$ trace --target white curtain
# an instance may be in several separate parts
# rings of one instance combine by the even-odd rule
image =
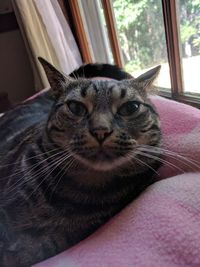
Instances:
[[[35,80],[35,85],[37,91],[49,85],[45,74],[40,64],[37,59],[40,56],[46,59],[61,71],[68,74],[76,68],[80,66],[82,63],[81,57],[77,46],[73,36],[66,19],[63,14],[57,0],[13,0],[13,5],[15,12],[27,49],[33,69]]]

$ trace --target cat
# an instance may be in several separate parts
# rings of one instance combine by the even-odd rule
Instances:
[[[161,142],[161,131],[158,115],[148,96],[148,91],[159,72],[160,66],[150,70],[137,78],[129,77],[120,81],[116,80],[81,78],[76,79],[64,75],[44,59],[39,58],[48,78],[51,88],[48,93],[53,100],[45,118],[28,125],[12,138],[12,145],[1,158],[0,169],[0,259],[1,267],[26,267],[55,255],[84,239],[106,222],[134,199],[151,184],[155,181],[155,174],[161,163],[152,156],[146,158],[139,148],[145,146],[159,147]]]

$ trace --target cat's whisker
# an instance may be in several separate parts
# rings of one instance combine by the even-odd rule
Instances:
[[[21,189],[23,189],[23,187],[26,183],[30,183],[32,181],[38,180],[36,179],[42,175],[45,175],[50,170],[59,162],[57,161],[53,163],[48,167],[45,166],[42,168],[32,176],[31,177],[30,179],[24,180],[24,179],[11,190],[15,191],[17,190],[15,190],[17,186],[20,186]],[[17,193],[16,191],[14,195],[10,194],[13,193],[11,192],[13,191],[9,192],[9,196],[11,195],[12,197],[16,195],[17,195]],[[57,160],[61,161],[60,160],[62,156],[61,154],[60,159]],[[43,181],[45,180],[44,178]]]
[[[51,166],[53,166],[59,162],[60,162],[60,161],[62,158],[61,158],[63,155],[63,160],[63,161],[68,159],[69,158],[73,156],[73,153],[70,151],[65,149],[65,150],[62,151],[62,156],[61,154],[60,158],[55,161],[57,162],[51,163]],[[62,165],[62,162],[61,163]],[[39,174],[40,176],[40,173]]]
[[[56,180],[57,176],[60,176],[58,175],[62,172],[64,173],[59,177],[57,182],[56,185],[55,185],[53,190],[52,190],[50,199],[52,198],[53,194],[56,190],[56,189],[64,175],[65,175],[67,170],[66,171],[66,166],[68,170],[73,164],[74,160],[74,158],[72,158],[68,163],[67,161],[63,168],[62,167],[60,171],[55,178]]]
[[[72,159],[69,160],[73,160],[73,156],[73,154],[72,154],[70,155],[69,155],[65,157],[64,158],[63,162],[61,162],[61,164],[66,160],[70,158],[71,156],[72,158]],[[63,169],[68,163],[67,161],[63,168],[61,168],[61,170],[58,175],[60,174],[60,173]],[[47,191],[49,187],[48,185],[46,192]],[[56,180],[57,175],[55,178]]]
[[[50,153],[57,151],[60,151],[60,148],[54,148],[56,149],[49,150],[42,153],[40,153],[34,156],[29,157],[25,157],[27,158],[23,160],[23,162],[29,161],[31,159],[37,158],[39,157],[47,154]],[[0,165],[0,169],[1,168],[9,166],[18,165],[21,161],[20,159],[19,161],[17,161],[11,164]],[[2,157],[5,158],[5,157],[6,156]]]
[[[162,154],[168,156],[168,157],[173,159],[181,163],[190,168],[192,169],[190,170],[195,170],[194,166],[198,168],[199,170],[199,166],[198,166],[189,160],[185,158],[180,158],[181,156],[177,154],[177,155],[172,154],[174,155],[172,155],[168,153],[164,152],[163,154],[162,151],[158,152],[160,151],[155,151],[148,149],[140,149],[141,151],[154,153],[158,154]]]
[[[47,157],[41,161],[38,162],[32,165],[31,165],[30,169],[26,169],[28,174],[30,172],[32,171],[37,167],[46,161],[47,161],[52,158],[58,156],[56,155],[61,155],[59,154],[63,153],[63,151],[59,151],[59,152]],[[19,172],[18,170],[18,168],[14,173],[9,176],[5,177],[5,179],[10,178],[16,175],[23,173],[23,169],[22,168]],[[23,175],[22,180],[24,177]],[[23,163],[25,162],[24,160]]]
[[[160,151],[172,153],[175,155],[183,156],[184,158],[184,154],[182,153],[183,154],[178,154],[177,152],[162,148],[163,147],[157,147],[149,145],[146,145],[144,144],[139,147],[138,148],[142,147],[152,149],[156,151]],[[194,161],[196,160],[193,161],[198,163],[198,161]]]
[[[148,146],[147,148],[142,146],[141,147],[137,149],[142,150],[147,150],[145,151],[159,154],[163,154],[177,160],[177,161],[181,162],[192,169],[196,168],[195,167],[199,169],[200,167],[200,166],[195,163],[198,162],[194,160],[181,155],[175,152],[168,150],[160,148],[156,148]],[[192,165],[189,165],[190,164]]]
[[[66,155],[66,149],[65,151],[61,151],[57,153],[46,158],[38,163],[37,163],[33,165],[32,165],[30,169],[27,169],[27,173],[22,176],[18,181],[13,184],[12,185],[12,186],[7,188],[6,190],[10,193],[10,191],[14,190],[14,189],[17,185],[21,185],[20,181],[21,183],[21,180],[23,184],[26,175],[30,175],[28,174],[32,172],[30,171],[34,171],[34,169],[38,167],[43,163],[57,156],[58,155],[65,153]],[[37,174],[44,170],[46,166],[44,166],[40,168],[39,171],[36,171],[35,174]],[[23,169],[22,171],[15,173],[9,176],[11,176],[11,177],[21,173],[23,173]]]
[[[132,153],[129,157],[132,161],[134,160],[140,163],[141,164],[146,166],[150,169],[155,173],[158,175],[160,174],[151,166],[145,162],[140,159],[139,159],[134,156],[136,155]]]
[[[29,197],[30,198],[32,194],[36,193],[34,192],[38,192],[37,191],[43,182],[51,175],[53,171],[57,168],[65,161],[70,157],[72,156],[70,155],[66,155],[68,156],[65,156],[58,161],[56,163],[54,167],[54,169],[53,167],[49,173],[48,171],[48,175],[45,175],[45,176],[42,180],[33,191]]]
[[[75,74],[75,72],[72,73],[72,74],[74,78],[74,79],[78,80],[79,77],[77,77],[79,76]]]
[[[175,156],[181,157],[182,158],[186,160],[191,162],[192,163],[198,163],[199,165],[199,161],[193,160],[195,159],[187,158],[189,157],[182,155],[184,154],[179,154],[176,152],[168,150],[161,148],[160,149],[160,150],[166,153],[169,153]],[[198,167],[200,166],[198,165],[197,165]]]
[[[12,196],[12,197],[16,195],[17,195],[17,193],[16,189],[19,187],[23,189],[23,186],[27,183],[31,183],[29,182],[35,181],[35,180],[38,176],[43,174],[44,173],[45,173],[50,170],[48,169],[50,168],[49,166],[47,167],[48,166],[43,166],[43,167],[39,169],[39,170],[34,173],[35,174],[29,177],[31,178],[25,179],[26,175],[25,174],[22,178],[21,177],[18,181],[8,188],[6,190],[7,195]],[[14,192],[14,195],[11,194]],[[52,165],[54,165],[53,163]]]
[[[185,171],[183,169],[177,166],[166,160],[165,160],[153,155],[141,152],[137,150],[137,154],[145,157],[153,159],[159,162],[163,163],[168,166],[172,168],[176,169],[182,172],[183,174]]]

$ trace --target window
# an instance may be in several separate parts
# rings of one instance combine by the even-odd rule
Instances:
[[[115,64],[125,68],[129,72],[136,76],[142,72],[158,64],[162,66],[160,75],[156,85],[164,96],[171,97],[179,101],[187,102],[199,106],[200,104],[200,76],[199,72],[200,60],[200,0],[102,0],[97,0],[93,1],[85,0],[81,0],[82,4],[82,16],[86,32],[90,28],[88,36],[90,40],[94,58],[102,59],[109,63],[114,59]],[[96,41],[92,40],[92,36],[96,29],[97,34],[97,26],[103,33],[100,43],[95,45]],[[100,55],[104,51],[94,52],[96,48],[101,46],[104,42],[104,50],[105,55],[95,57],[95,53]],[[98,13],[98,16],[87,10],[92,3]],[[69,0],[72,6],[79,1]],[[74,16],[74,20],[78,19]]]

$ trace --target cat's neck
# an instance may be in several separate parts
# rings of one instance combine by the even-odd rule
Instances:
[[[87,167],[80,164],[75,165],[70,168],[66,171],[67,175],[71,177],[72,179],[80,184],[87,186],[92,186],[99,187],[103,186],[107,183],[112,180],[115,175],[115,173],[106,171],[107,172],[101,171],[96,171],[92,169]]]

